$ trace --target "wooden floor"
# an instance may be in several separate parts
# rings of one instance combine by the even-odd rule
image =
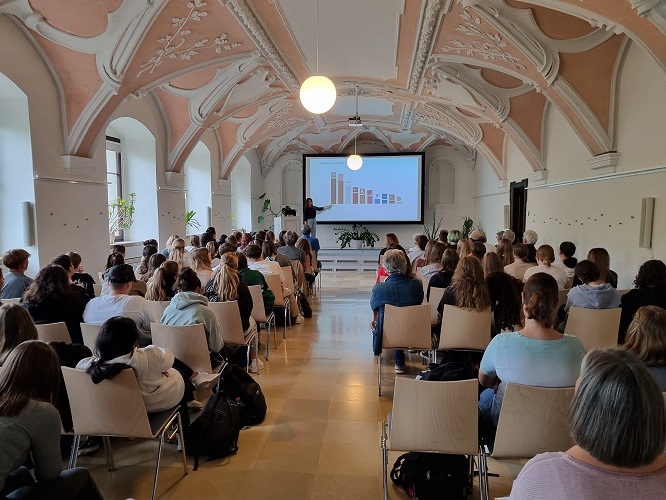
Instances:
[[[158,488],[158,498],[181,499],[377,499],[382,498],[380,446],[380,423],[392,409],[393,366],[386,363],[382,398],[377,395],[377,369],[371,346],[369,297],[374,275],[350,273],[325,274],[322,283],[321,301],[313,303],[314,317],[287,331],[287,339],[278,338],[278,348],[274,350],[272,338],[270,360],[256,379],[261,385],[268,403],[267,418],[261,425],[241,431],[238,454],[230,458],[208,462],[203,460],[198,471],[184,476],[176,445],[166,444],[163,451]],[[106,499],[148,499],[152,488],[156,442],[113,439],[112,443],[118,471],[107,472],[102,449],[93,455],[80,458],[78,464],[89,468]],[[508,495],[511,483],[518,469],[490,461],[490,469],[501,476],[490,478],[492,497]],[[420,359],[408,358],[409,376],[414,376],[421,368]],[[391,498],[406,499],[406,495],[389,482]],[[392,363],[392,356],[384,356],[387,363]],[[397,453],[388,458],[391,466]],[[475,483],[474,498],[479,498]]]

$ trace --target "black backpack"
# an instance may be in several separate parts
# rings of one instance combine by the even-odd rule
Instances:
[[[227,398],[223,393],[217,393],[212,395],[206,403],[200,415],[185,431],[186,452],[195,456],[194,470],[198,470],[199,456],[207,456],[211,460],[228,456],[237,452],[238,448],[238,439],[241,427],[240,416],[240,404],[233,399]]]
[[[259,385],[252,376],[245,372],[243,368],[233,364],[227,364],[220,374],[219,390],[229,398],[238,402],[239,406],[241,427],[260,424],[265,418],[267,407],[265,398]]]
[[[476,371],[467,363],[453,361],[439,365],[428,371],[421,373],[421,380],[434,381],[459,381],[472,379],[476,379],[478,376],[478,372]]]
[[[470,469],[469,460],[463,455],[458,455],[410,452],[402,455],[397,459],[391,471],[390,476],[393,483],[403,488],[411,499],[416,497],[420,500],[462,500],[468,497],[472,492],[472,485],[470,479]]]

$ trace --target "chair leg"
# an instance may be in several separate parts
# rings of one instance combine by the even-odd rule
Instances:
[[[266,346],[266,351],[265,358],[267,362],[269,359],[269,354],[270,334],[270,324],[268,321],[266,324],[267,333]]]
[[[182,418],[180,412],[178,414],[178,430],[180,439],[182,459],[183,462],[184,472],[186,476],[188,472],[186,453],[184,435],[184,431],[182,422]]]
[[[380,398],[382,396],[381,389],[381,354],[377,356],[378,370],[378,394]]]
[[[156,495],[157,485],[158,480],[159,468],[161,457],[161,453],[162,447],[164,440],[164,432],[159,437],[159,441],[157,454],[155,474],[154,478],[154,482],[151,499],[154,500]]]
[[[105,450],[107,465],[109,471],[116,471],[116,468],[110,441],[110,438],[107,436],[103,436],[103,445]]]
[[[77,460],[80,442],[80,435],[76,434],[78,435],[74,435],[73,443],[72,444],[68,466],[69,469],[75,468]]]
[[[287,325],[287,319],[288,315],[290,316],[289,310],[288,309],[290,305],[289,301],[286,301],[285,304],[285,310],[284,323],[284,327],[283,338],[286,339]]]
[[[382,435],[381,439],[382,459],[383,481],[383,485],[384,499],[388,500],[388,486],[387,473],[388,459],[387,438],[386,431],[387,423],[383,421],[382,426]]]

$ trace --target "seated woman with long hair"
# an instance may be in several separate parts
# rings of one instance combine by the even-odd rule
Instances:
[[[81,297],[70,290],[67,273],[60,265],[49,265],[41,269],[37,274],[35,279],[24,293],[20,303],[31,316],[36,324],[42,324],[62,322],[66,324],[72,343],[82,344],[83,342],[80,324],[83,320],[83,314],[87,301],[81,299]]]
[[[148,260],[148,268],[146,273],[142,276],[136,278],[147,283],[154,274],[155,272],[167,259],[163,254],[159,252],[151,256]]]
[[[158,253],[158,248],[154,245],[148,244],[143,248],[141,261],[134,271],[138,280],[147,281],[148,278],[143,278],[148,274],[149,266],[149,260],[151,256]]]
[[[520,326],[522,322],[521,314],[522,310],[522,298],[523,282],[502,271],[495,271],[487,275],[486,282],[489,290],[492,316],[491,333],[492,337],[498,333],[514,331],[516,326]]]
[[[176,292],[175,285],[179,270],[179,266],[176,262],[168,260],[163,263],[155,272],[148,282],[147,286],[146,299],[152,301],[168,301],[172,299]]]
[[[618,349],[592,350],[584,358],[568,416],[570,432],[575,445],[565,452],[542,453],[528,461],[513,484],[510,498],[514,500],[597,499],[617,500],[624,499],[653,499],[664,498],[666,491],[666,415],[662,393],[653,375],[632,353]]]
[[[442,258],[444,253],[447,248],[445,244],[437,241],[426,255],[425,265],[417,270],[417,274],[429,279],[436,274],[442,269]]]
[[[620,306],[622,310],[621,314],[619,344],[623,344],[625,337],[625,333],[634,315],[641,306],[654,305],[666,310],[666,264],[660,260],[655,259],[647,261],[641,265],[634,281],[635,288],[622,295]]]
[[[212,264],[209,251],[205,248],[198,248],[191,252],[192,269],[197,275],[203,287],[205,287],[212,277],[213,273]]]
[[[316,267],[316,260],[313,260],[311,252],[312,252],[312,248],[308,240],[304,238],[299,238],[295,244],[296,248],[300,249],[305,255],[306,262],[310,266],[305,266],[304,271],[306,270],[305,267],[311,271]],[[306,280],[309,284],[314,283],[315,279],[315,275],[311,272],[304,272]]]
[[[578,338],[560,333],[553,328],[555,310],[558,303],[558,285],[553,277],[545,273],[538,273],[527,280],[523,292],[523,311],[525,319],[525,326],[521,331],[499,334],[492,339],[483,355],[478,376],[481,385],[488,388],[480,395],[479,408],[482,414],[492,417],[493,423],[497,425],[506,384],[510,382],[518,384],[542,387],[573,387],[579,374],[581,361],[584,354],[583,346]]]
[[[246,284],[241,281],[238,270],[238,258],[236,253],[229,252],[221,255],[221,266],[206,287],[204,293],[210,302],[216,302],[235,301],[238,303],[243,331],[245,337],[253,333],[257,334],[257,326],[255,321],[251,316],[253,306],[253,302],[251,294]],[[250,347],[251,366],[250,369],[252,373],[258,373],[263,367],[263,362],[256,357],[256,346],[252,346],[255,348]]]
[[[86,469],[78,468],[63,470],[60,447],[61,425],[59,414],[56,408],[60,382],[60,365],[56,353],[45,343],[35,340],[29,340],[19,345],[9,354],[0,373],[0,440],[2,447],[0,458],[0,498],[25,499],[49,498],[58,500],[71,499],[93,500],[103,498]],[[35,478],[24,465],[32,457]]]
[[[655,377],[662,391],[666,393],[666,310],[656,306],[642,306],[636,313],[627,331],[626,342],[623,346],[624,349],[632,352],[645,364]]]
[[[472,250],[472,246],[471,242],[467,239],[461,239],[457,242],[456,249],[461,259],[469,255],[473,255]]]
[[[442,255],[440,271],[431,277],[429,283],[427,290],[427,298],[429,301],[430,295],[430,290],[432,287],[441,288],[446,288],[450,285],[459,261],[459,257],[456,251],[451,249],[446,249]]]
[[[193,387],[210,388],[217,382],[220,374],[212,375],[202,372],[195,372],[181,361],[175,358],[168,349],[152,345],[143,348],[139,347],[140,333],[133,319],[117,316],[107,320],[101,327],[95,346],[94,356],[81,360],[75,368],[89,372],[95,385],[107,379],[112,379],[125,369],[132,369],[136,377],[147,412],[151,413],[168,410],[180,404],[184,426],[190,423],[186,403],[193,400]]]
[[[497,250],[497,254],[502,260],[503,266],[507,266],[513,264],[514,260],[513,249],[513,245],[511,241],[503,237],[498,243]]]
[[[191,267],[191,259],[190,254],[185,248],[185,241],[181,238],[177,238],[173,240],[169,249],[169,255],[168,259],[177,263],[180,268],[185,267]]]
[[[440,322],[445,305],[451,305],[462,308],[483,311],[490,308],[490,302],[488,289],[485,280],[482,267],[478,259],[472,255],[468,255],[460,260],[452,278],[451,285],[446,289],[438,307]]]

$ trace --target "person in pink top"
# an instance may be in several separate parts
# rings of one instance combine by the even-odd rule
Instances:
[[[654,376],[643,363],[631,353],[620,349],[592,350],[584,358],[576,391],[569,413],[569,424],[575,445],[565,452],[547,453],[541,454],[528,461],[514,482],[510,497],[514,500],[566,500],[575,499],[598,500],[651,499],[666,498],[666,456],[663,451],[666,441],[666,414],[662,394]]]

